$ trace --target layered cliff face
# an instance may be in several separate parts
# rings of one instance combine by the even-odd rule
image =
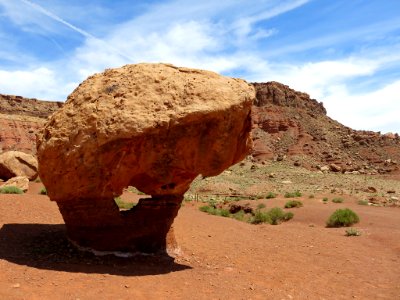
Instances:
[[[287,157],[296,161],[296,165],[302,165],[309,168],[316,168],[326,165],[335,165],[340,167],[336,170],[346,172],[385,173],[397,170],[400,162],[400,139],[398,134],[387,134],[383,135],[377,132],[353,130],[328,117],[322,103],[310,98],[307,94],[295,91],[280,83],[274,82],[255,83],[257,99],[253,107],[253,132],[254,146],[253,155],[257,160],[274,159],[281,159]]]
[[[36,154],[36,139],[35,134],[44,124],[48,116],[60,108],[64,104],[61,102],[42,101],[35,99],[24,98],[19,96],[4,95],[0,95],[0,152],[16,150],[32,154]]]

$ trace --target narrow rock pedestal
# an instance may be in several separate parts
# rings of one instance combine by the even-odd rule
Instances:
[[[66,225],[68,237],[72,242],[81,247],[101,251],[110,251],[136,253],[134,252],[150,253],[174,251],[176,246],[175,237],[171,228],[173,221],[177,214],[184,196],[169,195],[149,198],[140,199],[139,203],[131,209],[127,211],[120,211],[118,207],[113,199],[105,199],[93,201],[93,199],[76,199],[65,202],[57,202],[58,206],[63,217]]]

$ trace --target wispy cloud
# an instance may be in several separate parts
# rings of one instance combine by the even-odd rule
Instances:
[[[101,30],[86,26],[85,19],[88,15],[72,18],[68,7],[79,2],[68,3],[61,9],[51,2],[1,0],[0,7],[13,24],[34,35],[47,36],[53,48],[59,48],[63,56],[53,59],[37,54],[36,61],[30,59],[25,68],[5,69],[0,65],[0,91],[4,92],[51,99],[64,99],[74,86],[91,74],[107,68],[145,61],[152,62],[167,62],[179,65],[208,69],[228,75],[245,78],[250,81],[263,81],[276,80],[308,93],[313,97],[324,102],[330,115],[347,125],[361,124],[367,128],[386,130],[392,128],[400,132],[400,125],[393,120],[393,109],[399,109],[394,94],[400,94],[398,77],[393,74],[390,80],[382,73],[395,74],[393,69],[400,64],[400,40],[394,35],[400,28],[398,18],[384,17],[365,23],[360,22],[352,26],[342,26],[336,30],[335,9],[349,2],[342,0],[336,5],[330,5],[325,12],[331,19],[318,24],[318,11],[307,12],[310,7],[318,8],[324,5],[318,1],[304,0],[259,0],[255,6],[244,0],[232,0],[222,1],[206,0],[189,3],[184,0],[156,1],[141,4],[141,9],[136,11],[132,17],[125,16],[124,20],[111,23],[104,21]],[[388,109],[373,109],[375,97],[385,98]],[[80,39],[73,44],[61,42],[72,34]],[[24,54],[24,50],[15,45],[14,57]],[[363,90],[353,88],[355,81]],[[23,81],[30,83],[24,85],[14,83]],[[1,49],[5,55],[11,52]],[[342,17],[345,11],[337,12]],[[60,32],[64,38],[60,42]],[[291,19],[284,19],[289,14]],[[363,109],[358,105],[363,102]],[[84,5],[95,5],[91,2]],[[304,28],[297,30],[302,24]],[[372,110],[375,114],[368,114]]]

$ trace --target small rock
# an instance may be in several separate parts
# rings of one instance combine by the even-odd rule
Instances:
[[[378,190],[374,187],[371,186],[367,187],[368,188],[364,190],[367,192],[372,193],[376,193],[377,191]]]
[[[387,193],[390,194],[394,194],[397,192],[394,190],[388,190]]]
[[[329,167],[330,170],[334,172],[339,172],[343,169],[341,167],[335,164],[330,164]]]
[[[20,288],[20,284],[18,283],[15,284],[11,287],[16,288]]]
[[[320,171],[325,172],[329,171],[329,167],[327,166],[322,166],[321,168],[320,166]]]

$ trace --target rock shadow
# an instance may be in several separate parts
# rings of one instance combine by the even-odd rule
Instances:
[[[117,257],[113,255],[97,256],[89,252],[80,251],[68,241],[64,224],[5,224],[0,230],[0,258],[19,265],[25,265],[34,268],[69,272],[92,273],[117,275],[126,276],[140,276],[166,274],[172,272],[181,271],[192,268],[190,266],[182,265],[175,262],[173,257],[166,254],[148,255],[137,255],[132,257],[126,258]]]

